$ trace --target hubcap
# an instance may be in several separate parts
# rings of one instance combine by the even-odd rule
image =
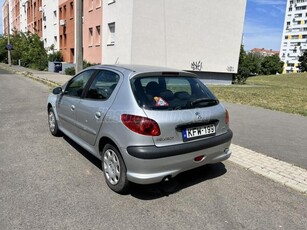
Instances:
[[[51,111],[49,114],[49,120],[48,118],[49,122],[49,127],[52,133],[53,131],[54,133],[55,127],[55,123],[56,125],[55,120],[55,118],[53,113]]]
[[[104,172],[108,181],[113,185],[115,185],[119,182],[120,174],[120,164],[118,158],[116,154],[112,149],[107,149],[104,155]]]

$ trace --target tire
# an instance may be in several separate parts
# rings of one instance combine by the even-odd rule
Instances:
[[[55,136],[59,136],[61,135],[61,131],[59,130],[56,118],[52,107],[51,106],[48,112],[48,121],[49,129],[52,135]]]
[[[110,189],[117,193],[123,194],[127,192],[129,186],[129,182],[127,178],[127,170],[123,160],[119,152],[116,147],[115,147],[111,144],[106,144],[103,149],[101,162],[102,160],[102,168],[106,183]]]

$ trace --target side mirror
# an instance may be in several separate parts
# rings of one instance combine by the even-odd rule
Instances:
[[[63,90],[61,87],[57,87],[53,89],[52,93],[56,95],[60,94],[64,91]]]

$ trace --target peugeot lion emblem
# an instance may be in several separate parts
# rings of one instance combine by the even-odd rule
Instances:
[[[196,115],[198,120],[201,120],[202,118],[199,112],[196,112],[195,115]]]

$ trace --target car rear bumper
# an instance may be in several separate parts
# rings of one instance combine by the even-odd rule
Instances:
[[[124,152],[123,157],[127,167],[127,176],[130,181],[140,184],[148,184],[160,182],[165,178],[172,178],[182,172],[208,164],[217,163],[228,159],[231,155],[231,151],[229,148],[232,136],[232,132],[230,130],[229,133],[224,135],[223,141],[220,140],[209,146],[197,145],[198,148],[190,148],[182,147],[179,149],[176,145],[175,148],[166,147],[154,148],[150,145],[149,149],[153,152],[147,150],[144,154],[154,153],[156,157],[154,158],[146,158],[146,159],[133,156],[128,149],[121,149]],[[199,156],[203,156],[202,160],[198,161],[194,159]],[[161,149],[157,152],[154,152],[155,149]],[[167,156],[165,150],[169,151]],[[158,158],[159,153],[162,157]]]
[[[194,152],[200,150],[204,150],[231,141],[233,134],[233,132],[229,129],[226,133],[221,135],[202,140],[191,142],[187,142],[183,144],[168,146],[164,147],[150,146],[131,146],[127,147],[128,154],[136,158],[143,159],[156,159],[174,156],[177,155],[185,154],[190,152]]]

